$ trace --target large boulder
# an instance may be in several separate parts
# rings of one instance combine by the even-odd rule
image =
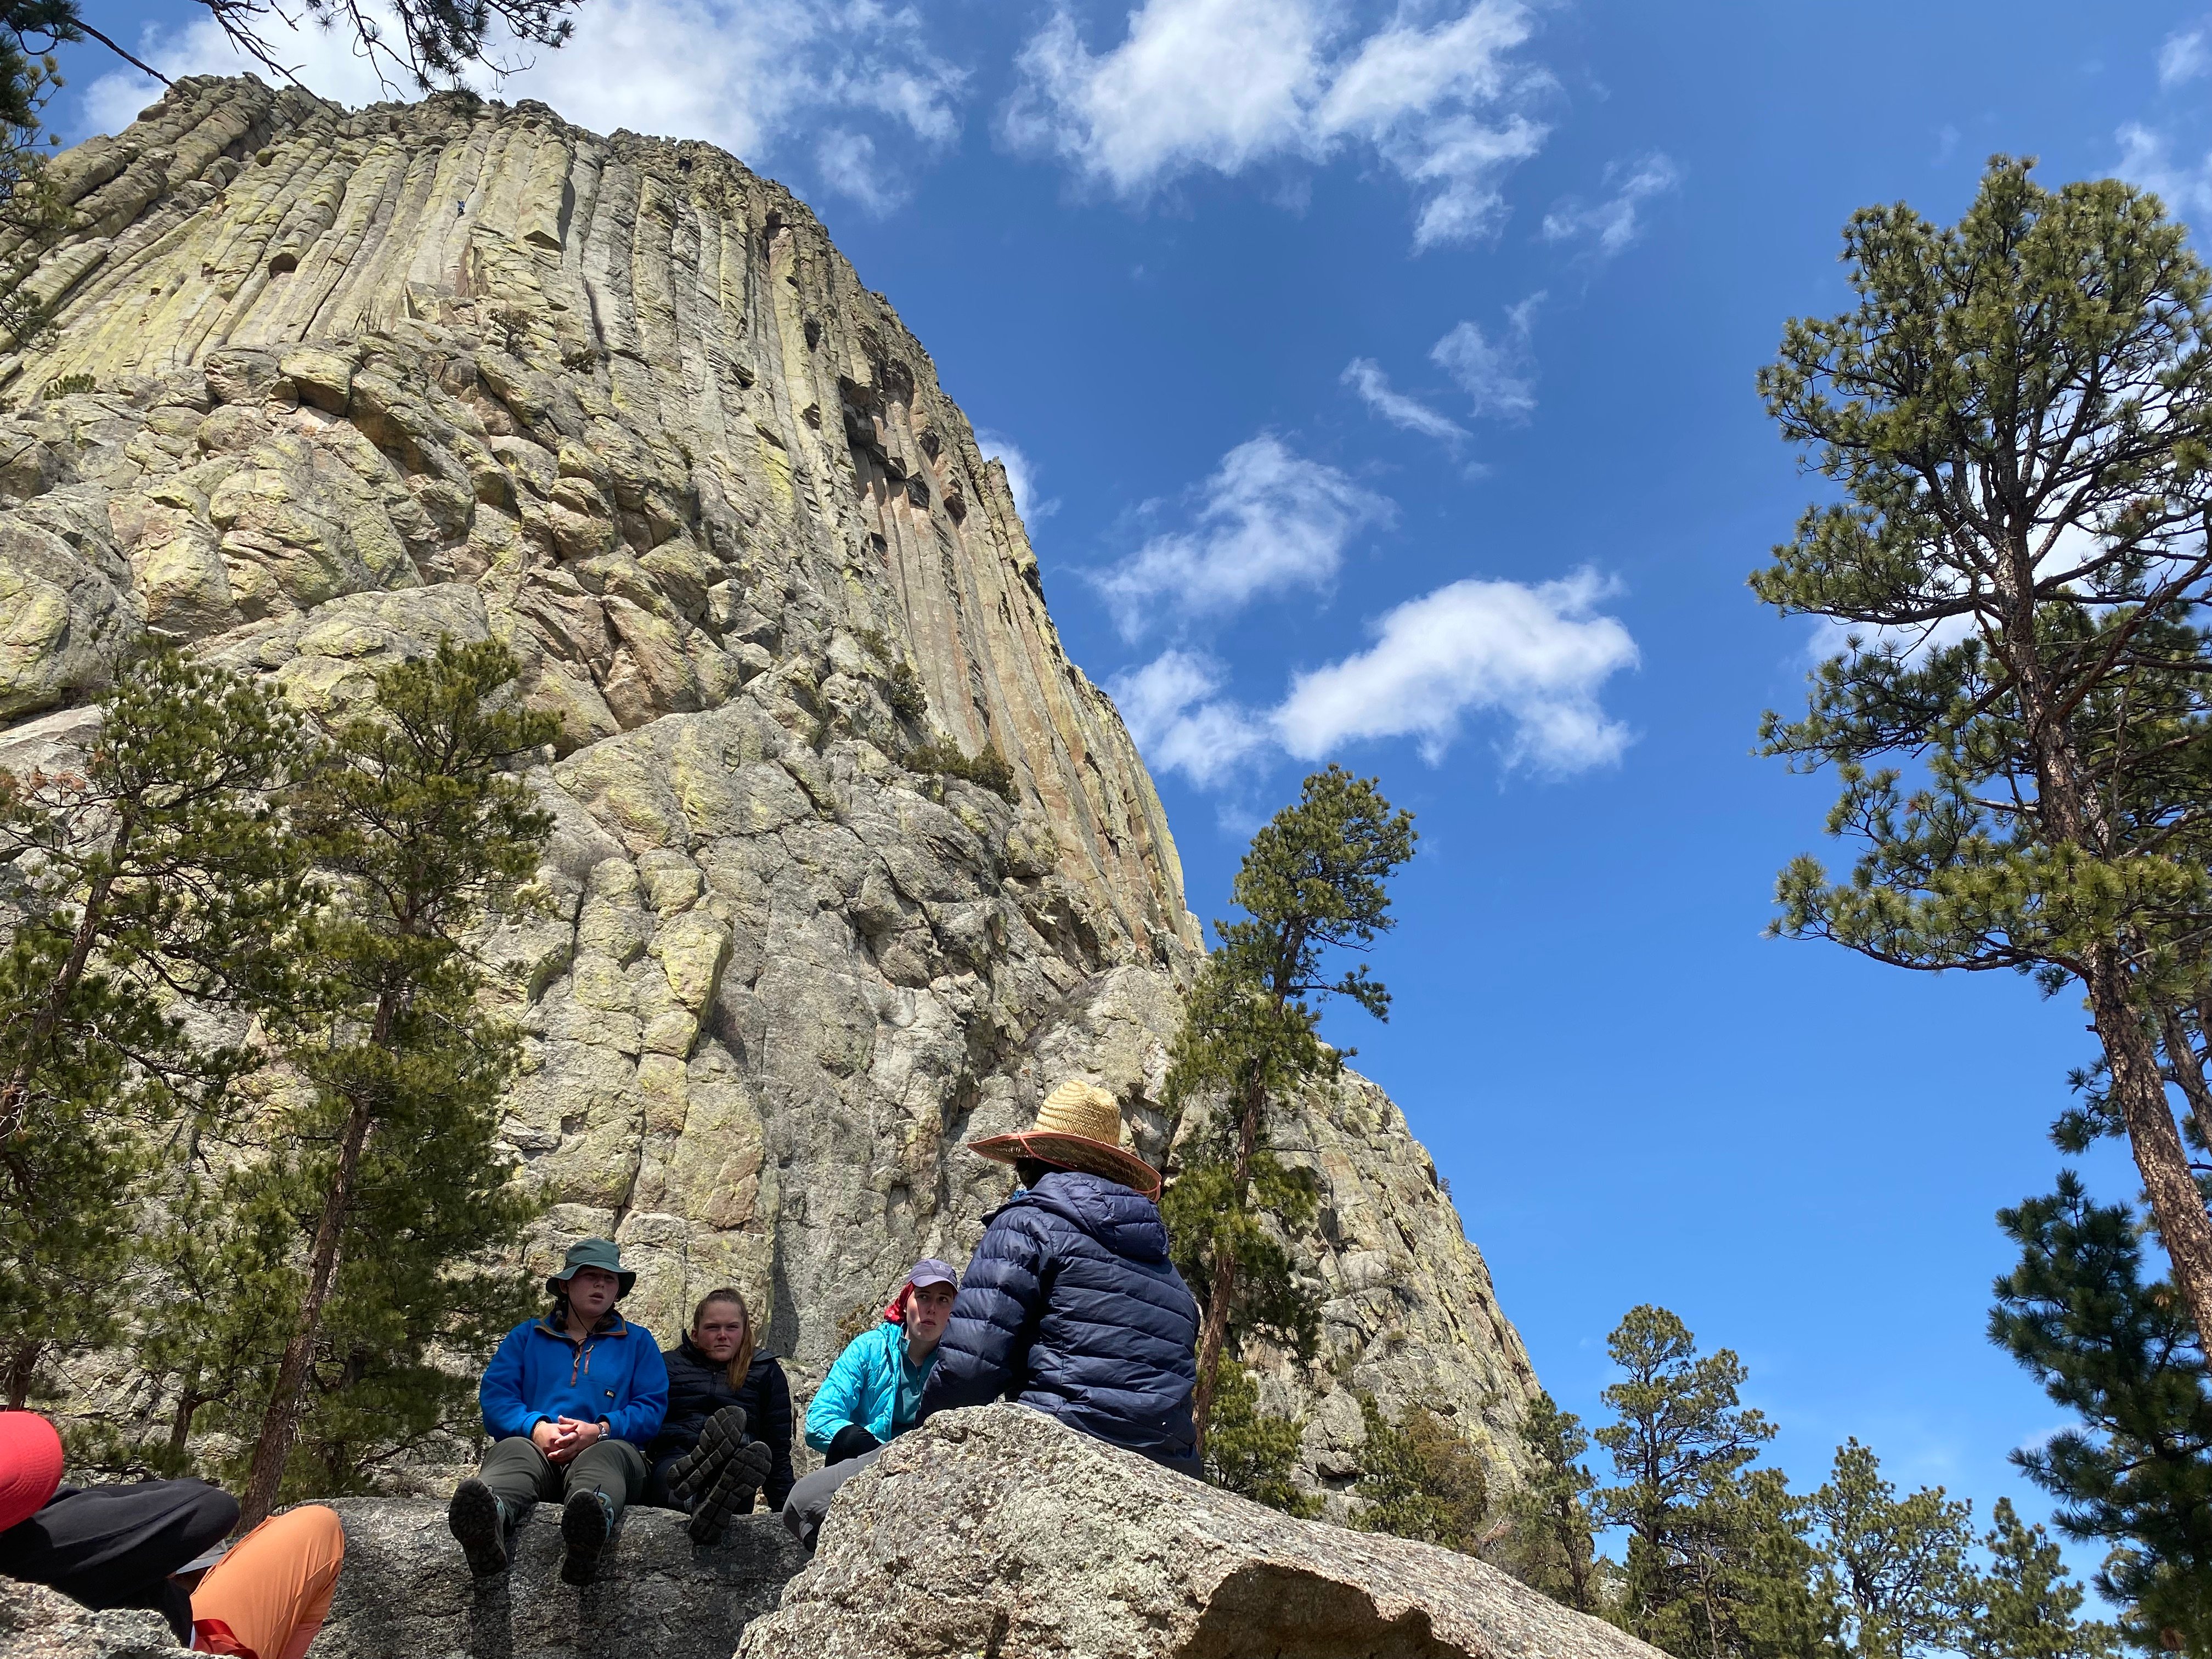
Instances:
[[[728,1659],[747,1624],[775,1607],[787,1581],[804,1565],[806,1557],[774,1515],[740,1517],[721,1547],[706,1550],[690,1542],[684,1516],[665,1510],[631,1508],[603,1557],[598,1583],[580,1591],[560,1582],[559,1508],[542,1503],[518,1532],[514,1563],[507,1575],[473,1580],[446,1525],[445,1504],[422,1499],[348,1499],[333,1504],[343,1519],[348,1551],[329,1619],[311,1652],[316,1659]]]
[[[1598,1620],[1571,1611],[1484,1564],[1443,1548],[1286,1517],[1080,1435],[1035,1411],[1004,1405],[944,1414],[896,1443],[838,1493],[811,1566],[788,1586],[779,1610],[746,1627],[737,1659],[944,1659],[983,1653],[999,1659],[1660,1659],[1656,1650]]]
[[[156,1612],[131,1609],[92,1611],[46,1587],[0,1577],[0,1653],[10,1659],[174,1659],[182,1652],[164,1618]]]

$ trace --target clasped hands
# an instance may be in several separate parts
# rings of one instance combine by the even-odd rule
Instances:
[[[602,1438],[606,1430],[601,1422],[582,1420],[563,1416],[555,1419],[544,1419],[532,1426],[531,1438],[550,1462],[558,1466],[572,1460],[583,1449]]]

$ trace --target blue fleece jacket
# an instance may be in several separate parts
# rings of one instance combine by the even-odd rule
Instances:
[[[502,1340],[481,1379],[479,1395],[485,1430],[496,1439],[528,1435],[538,1422],[564,1416],[585,1421],[605,1420],[611,1436],[643,1448],[659,1430],[668,1404],[668,1377],[663,1358],[652,1334],[611,1312],[580,1344],[544,1316],[517,1326]]]
[[[805,1437],[811,1447],[826,1452],[839,1429],[854,1423],[867,1430],[881,1443],[914,1426],[924,1384],[937,1360],[935,1349],[917,1366],[908,1358],[903,1326],[886,1321],[855,1338],[841,1353],[811,1402],[805,1419]]]

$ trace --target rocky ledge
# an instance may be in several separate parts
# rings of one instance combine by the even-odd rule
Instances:
[[[842,1489],[811,1565],[787,1586],[778,1610],[746,1626],[737,1659],[937,1659],[981,1654],[994,1659],[1658,1659],[1657,1651],[1599,1620],[1571,1611],[1481,1562],[1438,1547],[1297,1520],[1175,1474],[1016,1406],[946,1413],[894,1444],[873,1468]]]
[[[520,1533],[513,1570],[499,1579],[473,1581],[445,1528],[443,1504],[426,1500],[342,1499],[348,1557],[314,1659],[1662,1659],[1656,1650],[1596,1620],[1570,1611],[1483,1563],[1435,1547],[1287,1517],[1082,1436],[1030,1409],[1002,1405],[944,1414],[896,1444],[839,1493],[811,1565],[772,1515],[744,1517],[721,1547],[696,1548],[672,1512],[631,1510],[588,1590],[562,1585],[557,1509],[542,1504]],[[88,1613],[41,1589],[0,1580],[0,1650],[14,1659],[144,1659],[176,1651],[155,1614]]]
[[[683,1517],[672,1511],[632,1508],[602,1558],[599,1582],[580,1591],[560,1582],[559,1507],[541,1503],[517,1534],[513,1566],[504,1577],[473,1580],[447,1530],[443,1503],[401,1499],[349,1499],[333,1504],[345,1522],[347,1556],[329,1620],[313,1648],[313,1659],[421,1659],[466,1654],[471,1659],[728,1659],[748,1623],[775,1607],[784,1586],[807,1559],[775,1516],[761,1513],[738,1520],[723,1545],[709,1550],[691,1544]]]
[[[602,1559],[599,1583],[580,1591],[560,1582],[559,1508],[542,1504],[517,1533],[514,1565],[504,1577],[473,1580],[447,1528],[443,1503],[410,1499],[343,1499],[331,1504],[343,1516],[348,1551],[329,1618],[311,1649],[311,1659],[729,1659],[746,1624],[769,1611],[807,1558],[774,1515],[741,1517],[721,1546],[709,1550],[691,1544],[682,1516],[667,1510],[631,1509]],[[9,1659],[167,1659],[180,1652],[160,1614],[127,1610],[94,1613],[45,1588],[0,1577],[0,1654]]]

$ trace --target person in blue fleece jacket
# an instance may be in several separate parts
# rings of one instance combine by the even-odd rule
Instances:
[[[624,1506],[641,1498],[648,1474],[643,1449],[660,1431],[670,1389],[664,1358],[651,1333],[624,1320],[614,1306],[635,1282],[612,1242],[593,1237],[569,1248],[562,1270],[547,1279],[554,1305],[546,1316],[519,1325],[504,1338],[482,1378],[479,1393],[484,1428],[495,1441],[477,1475],[460,1482],[449,1506],[449,1524],[476,1576],[490,1577],[507,1568],[508,1531],[541,1499],[563,1502],[564,1581],[578,1586],[592,1583],[600,1553]]]

